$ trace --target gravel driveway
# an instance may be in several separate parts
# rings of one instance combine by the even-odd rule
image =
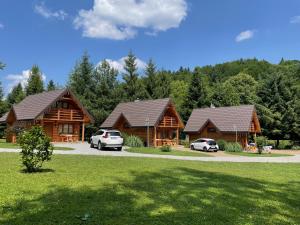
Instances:
[[[100,151],[96,149],[91,149],[88,143],[58,143],[57,146],[74,148],[76,150],[61,151],[63,150],[55,150],[53,154],[76,155],[89,155],[106,156],[127,157],[131,157],[154,158],[174,159],[178,160],[199,161],[204,161],[227,162],[259,162],[282,163],[300,163],[300,153],[294,156],[282,157],[257,157],[235,156],[225,156],[205,157],[184,156],[162,155],[147,154],[137,153],[132,153],[124,151],[125,150],[119,151],[108,150],[106,151]],[[15,149],[6,149],[0,148],[0,152],[18,152],[21,150]]]

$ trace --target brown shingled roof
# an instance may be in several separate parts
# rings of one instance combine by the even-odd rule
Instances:
[[[235,132],[236,130],[239,132],[248,132],[250,128],[253,116],[253,112],[255,112],[255,108],[254,105],[241,105],[243,106],[222,107],[214,108],[210,108],[194,109],[190,117],[184,130],[186,132],[197,132],[201,130],[205,125],[209,121],[213,123],[219,131],[224,132]]]
[[[155,126],[158,122],[163,113],[170,102],[170,98],[164,98],[166,99],[149,100],[124,103],[120,103],[103,123],[100,128],[112,128],[121,116],[124,116],[125,118],[132,127],[142,127],[146,126],[146,120],[149,116],[149,126]]]
[[[16,116],[17,121],[18,120],[34,120],[53,104],[56,101],[68,92],[73,96],[76,101],[85,113],[93,120],[92,116],[86,111],[80,103],[76,100],[75,96],[71,93],[69,89],[65,88],[65,89],[50,91],[45,92],[28,96],[23,100],[19,103],[13,106],[11,110],[13,110]],[[0,118],[0,122],[5,122],[8,114],[7,112],[3,117]]]

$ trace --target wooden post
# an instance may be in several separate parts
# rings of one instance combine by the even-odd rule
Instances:
[[[256,146],[256,131],[254,134],[254,142]]]
[[[82,142],[84,142],[85,126],[84,122],[82,125]]]
[[[176,137],[176,144],[179,145],[179,128],[177,128]]]
[[[157,145],[156,140],[156,127],[154,125],[154,147],[158,146]]]
[[[71,110],[71,120],[73,120],[73,110]]]

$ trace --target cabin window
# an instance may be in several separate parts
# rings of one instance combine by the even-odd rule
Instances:
[[[59,129],[58,127],[59,131],[59,134],[73,134],[73,124],[59,124]]]
[[[208,127],[208,132],[216,132],[216,128],[212,127],[210,127],[209,129]]]
[[[69,103],[67,102],[62,102],[60,101],[56,103],[56,108],[58,108],[61,109],[59,108],[68,109],[69,107]]]

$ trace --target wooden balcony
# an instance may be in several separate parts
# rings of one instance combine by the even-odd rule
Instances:
[[[84,116],[82,112],[83,111],[72,109],[52,109],[49,113],[45,114],[44,119],[44,120],[57,121],[82,121],[84,120]]]
[[[158,126],[159,127],[179,127],[178,121],[177,121],[175,117],[171,117],[165,116],[161,121]]]

